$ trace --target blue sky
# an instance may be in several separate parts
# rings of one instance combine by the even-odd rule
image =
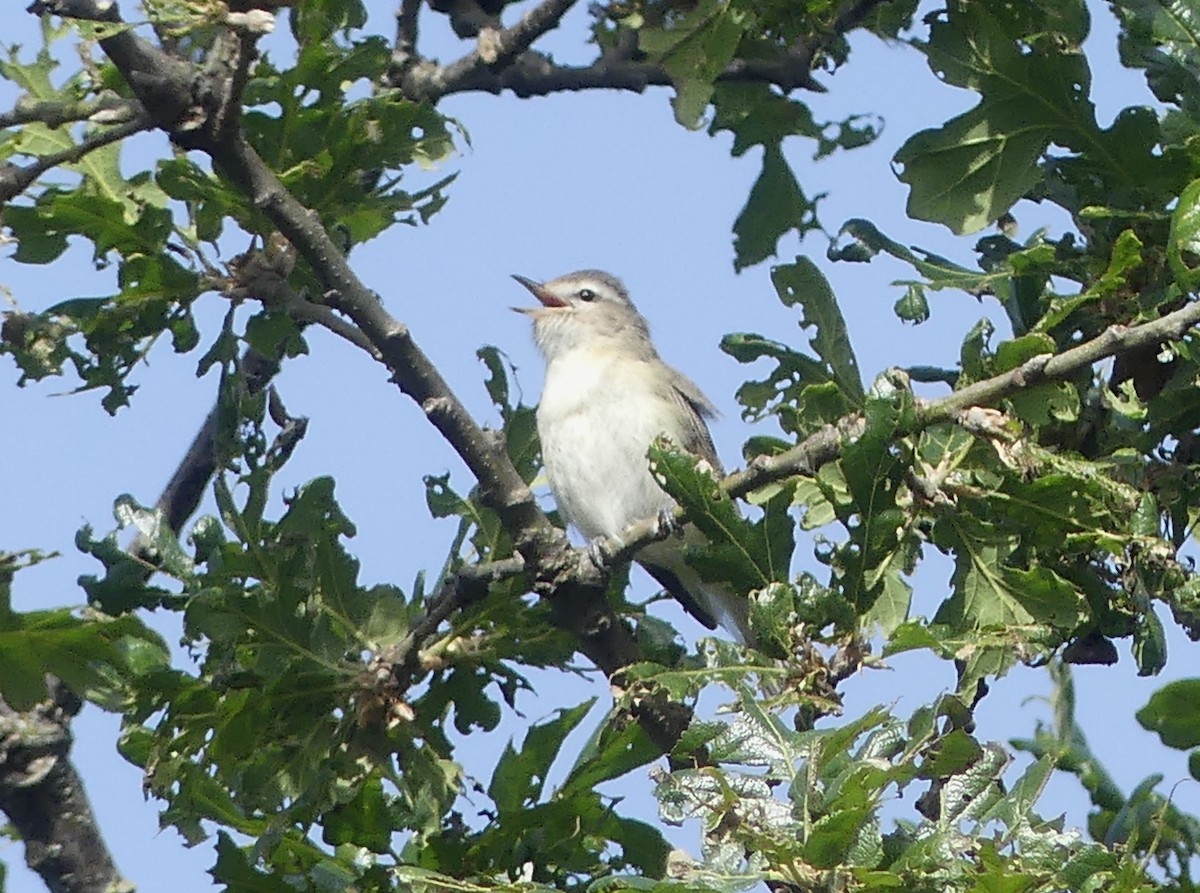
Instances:
[[[766,263],[734,275],[730,230],[759,168],[758,150],[731,160],[730,137],[688,132],[673,122],[667,89],[640,95],[599,92],[528,100],[488,96],[451,96],[441,109],[462,122],[471,140],[433,174],[460,172],[447,204],[426,228],[399,227],[354,252],[354,267],[428,352],[479,420],[496,423],[474,352],[483,344],[499,345],[517,367],[526,402],[536,402],[542,371],[524,319],[507,308],[529,300],[510,272],[541,279],[584,267],[602,267],[622,277],[649,321],[663,357],[695,379],[724,413],[713,433],[726,466],[737,466],[743,440],[759,430],[741,421],[732,395],[748,372],[716,347],[725,332],[756,331],[793,344],[803,343],[793,314],[775,299]],[[62,381],[15,390],[16,369],[1,364],[0,417],[12,420],[3,437],[5,511],[0,514],[0,548],[58,549],[63,555],[16,577],[16,608],[26,610],[83,602],[75,578],[97,567],[71,545],[80,524],[110,529],[112,499],[124,492],[152,504],[211,403],[216,378],[195,379],[196,355],[175,356],[164,343],[151,352],[130,408],[109,419],[94,393],[62,397]],[[310,334],[310,355],[289,363],[277,383],[291,413],[311,417],[308,435],[277,482],[287,488],[330,472],[338,478],[338,498],[360,532],[350,546],[362,560],[362,580],[409,586],[419,570],[437,572],[453,532],[452,522],[428,520],[421,476],[449,471],[461,490],[471,483],[460,461],[377,364],[322,331]],[[833,77],[819,76],[830,92],[806,97],[819,119],[874,112],[887,122],[882,137],[872,146],[813,163],[811,145],[796,139],[786,150],[807,194],[826,193],[819,214],[831,233],[847,218],[868,217],[891,236],[971,264],[972,241],[904,218],[905,191],[889,161],[908,134],[943,121],[972,104],[971,94],[939,85],[913,50],[859,37],[850,66]],[[962,336],[982,316],[1003,321],[997,305],[954,293],[932,293],[933,320],[919,327],[903,325],[890,310],[900,291],[890,283],[910,271],[884,258],[869,265],[829,264],[824,236],[782,240],[779,260],[808,253],[828,275],[842,304],[863,374],[869,379],[894,364],[954,364]],[[142,799],[138,772],[115,755],[116,719],[89,706],[77,722],[75,756],[119,866],[141,889],[209,890],[210,843],[187,851],[174,831],[157,831],[157,805]],[[1131,715],[1162,682],[1188,673],[1187,641],[1172,634],[1172,663],[1160,679],[1138,680],[1125,644],[1118,667],[1077,669],[1078,709],[1095,749],[1126,792],[1155,767],[1184,808],[1200,809],[1200,795],[1181,757],[1138,726]],[[0,247],[0,282],[23,310],[36,311],[68,297],[106,294],[113,274],[93,271],[89,249],[76,245],[61,263],[46,268],[16,265]],[[901,716],[954,685],[952,668],[917,656],[904,656],[845,685],[848,716],[874,703],[892,704]],[[996,684],[979,711],[979,736],[993,741],[1026,734],[1050,713],[1035,697],[1048,689],[1042,674],[1021,668]],[[1094,95],[1105,123],[1122,106],[1150,101],[1139,75],[1116,69],[1114,27],[1103,4],[1095,4]],[[530,720],[608,689],[542,674],[538,694],[519,705]],[[498,730],[463,747],[468,769],[487,779],[489,758],[528,721],[509,716]],[[1072,778],[1053,781],[1041,811],[1082,823],[1086,804]],[[546,42],[561,60],[585,60],[583,3]],[[949,568],[933,562],[918,578],[914,613],[929,615],[945,595]],[[0,850],[16,893],[44,889],[24,865],[19,843]],[[643,771],[618,785],[630,810],[649,818],[648,782]],[[1023,238],[1044,224],[1056,235],[1065,223],[1026,203],[1016,210]],[[444,61],[463,51],[428,13],[424,33]],[[13,15],[4,40],[37,47],[36,20]],[[205,336],[212,337],[225,307],[213,296],[199,310]],[[130,148],[135,160],[166,151],[166,138],[151,134]],[[373,27],[390,36],[393,6],[372,0]],[[702,630],[666,604],[660,609],[690,638]],[[683,847],[696,851],[695,827],[672,832]],[[797,567],[815,569],[810,544],[801,543]],[[286,28],[271,44],[273,54],[287,54]],[[171,640],[179,638],[173,621],[153,620]],[[0,82],[0,108],[10,107],[15,94]],[[654,587],[639,573],[635,592],[648,596]]]

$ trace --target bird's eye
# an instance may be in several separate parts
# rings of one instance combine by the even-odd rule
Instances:
[[[583,288],[576,294],[581,301],[590,302],[596,299],[597,295],[592,289]]]

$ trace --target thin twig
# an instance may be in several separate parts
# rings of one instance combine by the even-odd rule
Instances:
[[[103,118],[96,123],[117,124],[131,120],[141,112],[138,104],[111,93],[105,93],[95,100],[81,101],[63,101],[37,100],[28,95],[20,97],[11,112],[0,113],[0,129],[37,122],[52,128],[75,122]]]
[[[341,317],[328,307],[311,302],[292,291],[292,299],[285,304],[286,312],[295,319],[303,323],[315,324],[322,327],[364,351],[377,361],[383,362],[383,357],[379,350],[365,334],[352,323]]]
[[[491,583],[525,573],[525,562],[519,555],[505,559],[462,567],[445,577],[428,601],[423,616],[415,623],[404,638],[381,654],[380,658],[393,666],[393,671],[401,690],[406,690],[417,670],[420,650],[429,639],[433,637],[444,622],[464,607],[485,597]]]
[[[23,167],[11,164],[0,167],[0,204],[6,203],[20,194],[46,172],[60,165],[77,162],[90,152],[153,127],[155,123],[143,112],[131,120],[92,134],[71,148],[39,157],[35,162]]]

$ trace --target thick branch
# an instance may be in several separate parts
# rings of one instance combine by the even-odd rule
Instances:
[[[172,127],[180,125],[188,118],[192,102],[191,83],[194,78],[194,67],[181,59],[176,59],[138,36],[131,29],[123,29],[99,41],[101,47],[119,69],[128,84],[159,126],[168,121]],[[39,15],[51,15],[116,25],[122,24],[117,3],[94,0],[35,0],[28,8],[29,12]]]
[[[393,64],[400,68],[405,67],[415,56],[418,37],[418,18],[422,0],[401,0],[397,15],[397,33],[392,57]]]
[[[407,327],[386,313],[378,297],[357,278],[345,256],[319,223],[284,187],[239,133],[209,149],[214,161],[231,181],[240,188],[295,247],[327,287],[326,303],[345,314],[377,348],[397,385],[419,405],[480,482],[484,502],[498,513],[508,531],[520,534],[516,542],[520,550],[532,549],[535,556],[562,549],[562,538],[535,503],[533,496],[508,459],[501,441],[478,426],[428,357],[414,341]]]
[[[215,440],[218,422],[218,406],[213,406],[156,503],[156,507],[162,510],[168,525],[177,536],[190,516],[196,511],[216,470]],[[250,348],[242,354],[241,370],[250,393],[260,392],[278,372],[279,364]],[[130,547],[136,554],[139,544]]]
[[[18,713],[0,701],[0,806],[25,844],[26,864],[42,878],[51,893],[113,893],[133,887],[122,878],[102,837],[80,779],[68,756],[71,747],[70,718],[79,710],[80,702],[56,681],[51,684],[52,698],[28,712]]]

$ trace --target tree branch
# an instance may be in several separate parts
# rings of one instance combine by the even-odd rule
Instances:
[[[402,692],[410,686],[419,669],[419,649],[436,634],[441,624],[458,611],[486,596],[491,583],[523,574],[526,569],[524,560],[519,556],[509,558],[477,565],[465,566],[444,578],[438,588],[428,601],[425,613],[411,628],[405,637],[379,655],[380,659],[391,665],[394,678]]]
[[[11,112],[0,113],[0,128],[4,128],[38,122],[54,128],[70,123],[93,119],[96,123],[117,124],[131,120],[139,114],[140,110],[137,104],[106,91],[97,100],[79,101],[50,101],[38,100],[28,95],[20,96]]]
[[[196,115],[214,107],[188,91],[204,89],[201,79],[178,68],[173,60],[158,59],[165,53],[124,30],[100,43],[126,79],[138,79],[147,71],[162,70],[170,81],[154,86],[155,95],[139,97],[157,123],[174,141],[208,153],[219,171],[240,189],[304,258],[326,288],[325,304],[345,315],[375,349],[400,389],[417,403],[479,481],[481,501],[495,511],[517,550],[530,567],[535,589],[545,595],[569,588],[574,609],[558,619],[579,637],[581,650],[600,667],[610,669],[628,664],[637,652],[629,627],[615,617],[604,598],[599,574],[592,567],[590,576],[577,572],[578,558],[562,531],[551,524],[507,456],[502,435],[480,428],[425,353],[418,347],[407,327],[387,313],[376,295],[359,280],[339,247],[324,230],[318,218],[292,196],[244,138],[239,129],[215,126]],[[99,11],[95,0],[44,0],[33,7],[43,12],[69,9],[76,15],[118,22],[110,7]],[[203,458],[208,436],[203,428],[192,449]],[[207,467],[201,462],[191,462],[189,478],[203,477]],[[536,20],[530,28],[545,28],[544,20]]]
[[[540,34],[556,26],[571,2],[548,0],[515,25],[489,40],[482,31],[477,47],[457,61],[443,65],[421,59],[416,49],[415,15],[410,28],[397,41],[396,65],[388,81],[410,99],[434,102],[444,96],[465,92],[499,93],[508,89],[521,98],[594,89],[613,89],[640,93],[650,86],[671,86],[672,78],[660,63],[633,58],[627,41],[605,52],[589,66],[557,65],[549,56],[528,49]],[[813,60],[829,42],[861,24],[884,0],[849,0],[841,7],[828,34],[778,51],[774,56],[736,59],[718,76],[717,81],[769,83],[788,93],[800,88],[822,93],[826,89],[812,77]]]
[[[454,83],[471,78],[489,67],[500,69],[505,68],[518,56],[529,48],[536,39],[559,24],[563,16],[577,0],[545,0],[540,5],[526,13],[516,25],[498,32],[486,30],[479,35],[476,48],[456,62],[436,69],[441,81],[437,86]]]
[[[1194,301],[1180,309],[1149,322],[1130,327],[1112,326],[1090,341],[1059,353],[1037,355],[1013,370],[973,384],[939,399],[917,401],[915,423],[895,432],[896,437],[910,435],[937,424],[964,421],[964,414],[973,407],[994,407],[1008,397],[1040,383],[1065,380],[1105,359],[1177,340],[1200,325],[1200,302]],[[863,417],[855,415],[843,418],[835,425],[828,425],[781,454],[757,457],[745,470],[731,473],[720,481],[721,488],[734,497],[741,497],[763,486],[798,475],[812,477],[824,465],[840,457],[844,440],[862,432]],[[662,537],[659,519],[645,519],[627,527],[619,539],[609,539],[598,544],[602,551],[617,561],[629,560],[639,548]],[[686,520],[682,510],[676,510],[676,520]]]
[[[393,65],[401,70],[416,58],[418,34],[418,19],[422,0],[401,0],[397,15],[397,32],[392,57]]]
[[[596,89],[609,89],[641,93],[651,86],[671,86],[673,82],[665,68],[656,63],[631,59],[618,52],[603,54],[589,66],[561,66],[542,53],[527,50],[502,69],[464,67],[461,71],[450,72],[451,66],[439,66],[431,63],[417,64],[393,73],[389,82],[411,100],[435,102],[444,96],[466,92],[481,92],[497,94],[509,89],[520,98]],[[776,58],[735,60],[718,76],[717,81],[770,83],[787,92],[802,88],[822,93],[825,88],[810,75],[811,53],[784,50]]]
[[[156,507],[162,511],[170,529],[178,536],[189,517],[196,511],[216,470],[215,440],[218,422],[218,406],[213,406],[156,503]],[[260,392],[279,371],[279,364],[248,347],[243,353],[240,361],[242,374],[250,393]],[[138,555],[139,544],[136,540],[129,550]]]
[[[76,162],[92,151],[153,127],[153,122],[143,113],[128,121],[90,135],[74,146],[59,152],[41,156],[34,162],[24,167],[11,164],[0,165],[0,206],[19,195],[46,172],[60,165]]]
[[[72,739],[68,725],[81,706],[79,700],[54,679],[49,686],[52,697],[28,712],[18,713],[0,700],[0,806],[25,844],[26,864],[41,877],[51,893],[113,893],[133,887],[122,877],[102,837],[83,786],[69,756]]]

